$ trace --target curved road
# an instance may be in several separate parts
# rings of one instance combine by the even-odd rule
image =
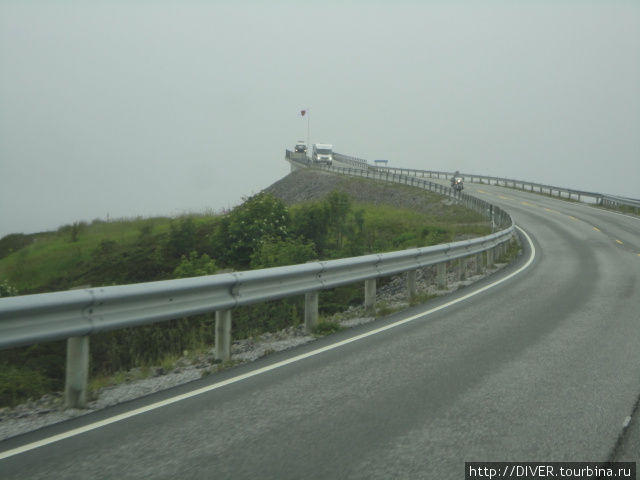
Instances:
[[[495,186],[468,185],[466,191],[506,208],[531,239],[536,253],[527,245],[519,263],[453,295],[364,326],[172,390],[0,443],[0,453],[82,427],[71,436],[0,459],[1,479],[99,478],[306,479],[464,479],[464,461],[577,461],[638,460],[637,442],[620,436],[640,395],[640,220],[585,206]],[[531,264],[520,273],[473,296],[469,294],[521,269],[531,257]],[[116,422],[95,423],[138,408],[137,414]],[[182,400],[156,403],[185,393]],[[379,329],[404,320],[393,328]],[[629,429],[638,429],[636,418]],[[201,387],[197,395],[187,393]]]

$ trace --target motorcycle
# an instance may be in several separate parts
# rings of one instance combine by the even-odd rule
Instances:
[[[463,182],[462,178],[458,177],[455,177],[451,179],[451,186],[455,191],[459,192],[463,190]]]

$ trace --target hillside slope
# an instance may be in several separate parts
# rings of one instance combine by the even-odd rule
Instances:
[[[459,213],[459,210],[449,199],[434,193],[419,190],[413,187],[368,179],[342,176],[318,170],[302,169],[293,172],[268,187],[264,191],[272,194],[283,201],[287,206],[322,199],[330,192],[336,191],[348,194],[354,202],[378,205],[387,205],[401,208],[405,208],[435,216],[448,215],[454,213]]]

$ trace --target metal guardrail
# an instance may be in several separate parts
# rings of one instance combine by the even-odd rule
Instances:
[[[573,189],[538,183],[501,177],[464,173],[458,173],[463,180],[472,183],[484,183],[520,189],[526,191],[543,194],[547,193],[552,196],[555,194],[561,198],[576,199],[580,202],[583,197],[592,198],[595,203],[604,206],[625,206],[636,209],[636,213],[640,213],[640,199],[636,199],[625,197]],[[450,172],[431,170],[408,169],[392,167],[384,167],[367,165],[369,169],[388,170],[397,173],[433,178],[443,178],[447,179],[453,176],[454,172]],[[344,157],[359,162],[359,165],[366,164],[366,160],[335,153],[336,158]]]
[[[0,299],[0,349],[41,342],[94,334],[98,332],[159,322],[165,320],[232,308],[336,287],[365,280],[387,276],[480,253],[510,239],[514,226],[488,236],[465,241],[394,252],[265,269],[172,280],[12,297]]]
[[[636,213],[640,213],[637,211],[640,210],[640,200],[617,196],[609,195],[603,195],[602,198],[601,204],[607,206],[625,206],[633,208],[636,210]]]
[[[357,168],[367,169],[369,166],[366,160],[361,159],[356,157],[346,155],[334,152],[334,159],[339,162],[353,166]]]

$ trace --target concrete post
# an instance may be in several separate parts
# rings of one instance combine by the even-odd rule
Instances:
[[[493,266],[494,264],[494,250],[495,249],[491,248],[486,251],[487,259],[487,266],[488,268]]]
[[[375,308],[376,286],[376,279],[371,279],[365,280],[365,297],[364,304],[366,314],[375,315]]]
[[[305,294],[305,310],[304,315],[305,327],[305,331],[306,335],[311,334],[318,321],[318,312],[319,292],[310,292]]]
[[[483,253],[479,253],[475,255],[476,265],[476,274],[481,274],[483,271]]]
[[[89,364],[89,336],[75,337],[68,338],[67,343],[66,385],[65,386],[65,406],[68,408],[82,408],[86,407]]]
[[[416,278],[417,270],[411,270],[407,272],[407,295],[410,303],[414,300],[417,294],[416,282]]]
[[[439,289],[446,289],[447,287],[446,268],[446,262],[442,262],[437,264],[437,285]]]
[[[215,359],[223,362],[230,360],[231,330],[231,310],[215,311]]]

